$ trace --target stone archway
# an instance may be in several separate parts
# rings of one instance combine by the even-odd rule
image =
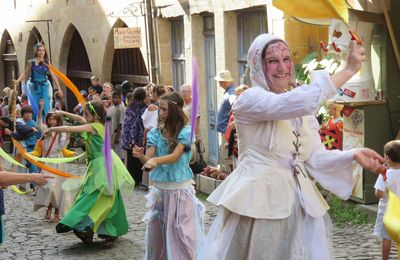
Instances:
[[[90,79],[92,72],[87,52],[83,41],[78,31],[75,26],[71,24],[67,29],[64,37],[61,49],[60,62],[60,70],[65,71],[68,78],[77,86],[79,90],[83,89],[86,90],[90,85]],[[71,91],[67,91],[67,107],[70,112],[77,104],[76,98]]]
[[[26,63],[31,59],[34,57],[33,49],[36,44],[42,42],[42,37],[40,33],[36,27],[33,27],[29,32],[29,37],[27,43],[26,51],[25,62]],[[46,55],[47,57],[47,52]],[[46,56],[45,58],[47,58]]]
[[[113,28],[129,27],[119,18],[114,24],[110,31],[107,41],[103,60],[103,64],[102,75],[105,80],[111,81],[114,85],[123,82],[124,80],[128,80],[136,84],[146,85],[149,81],[148,72],[140,48],[118,49],[114,49],[114,45]]]
[[[19,71],[17,55],[15,49],[13,42],[9,33],[6,29],[2,35],[0,43],[0,52],[1,56],[0,61],[0,86],[2,90],[5,87],[12,87],[12,80],[17,79],[19,75]]]

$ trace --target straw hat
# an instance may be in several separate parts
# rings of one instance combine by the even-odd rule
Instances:
[[[222,71],[218,72],[217,76],[215,78],[216,82],[217,81],[232,82],[233,80],[232,75],[231,77],[231,72],[227,70],[220,70]]]

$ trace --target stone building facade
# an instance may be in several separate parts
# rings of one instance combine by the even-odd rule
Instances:
[[[272,0],[90,0],[2,0],[0,7],[0,89],[11,84],[11,80],[17,77],[25,68],[28,60],[33,56],[32,48],[38,39],[43,41],[51,52],[51,61],[54,66],[63,72],[80,88],[87,88],[91,74],[99,76],[101,82],[108,81],[119,83],[126,79],[142,85],[150,81],[161,84],[172,85],[178,92],[182,84],[192,82],[192,63],[195,56],[198,64],[198,79],[202,138],[206,148],[206,159],[214,164],[218,164],[218,135],[216,131],[216,117],[222,90],[214,80],[217,71],[227,69],[231,71],[236,85],[242,84],[246,64],[247,49],[258,34],[268,32],[279,35],[287,40],[293,52],[294,59],[297,63],[308,53],[319,50],[319,40],[328,41],[327,28],[298,22],[295,18],[286,16],[272,5]],[[141,27],[142,48],[114,50],[113,29],[120,27]],[[70,92],[66,97],[70,107],[76,102]],[[353,0],[347,2],[363,2],[367,5],[368,0]]]
[[[101,82],[109,81],[115,83],[119,83],[126,79],[145,85],[149,80],[147,67],[149,54],[145,29],[145,2],[120,0],[116,1],[96,0],[4,0],[0,6],[1,19],[0,28],[0,88],[11,85],[11,80],[17,78],[25,69],[27,63],[33,56],[33,47],[38,41],[42,41],[46,46],[48,57],[53,65],[68,76],[81,90],[89,87],[91,75],[99,76]],[[141,27],[142,48],[114,50],[113,29],[121,27]],[[71,93],[67,92],[67,100],[70,107],[76,102]]]

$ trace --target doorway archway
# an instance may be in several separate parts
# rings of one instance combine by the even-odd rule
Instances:
[[[5,87],[12,87],[12,80],[19,78],[19,71],[17,55],[15,49],[14,44],[8,31],[4,30],[0,43],[0,51],[1,55],[0,64],[0,86],[2,90]]]

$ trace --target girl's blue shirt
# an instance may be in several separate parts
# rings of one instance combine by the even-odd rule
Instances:
[[[192,152],[191,150],[188,152],[184,152],[175,163],[167,164],[160,164],[151,172],[150,177],[153,181],[162,182],[177,182],[177,183],[185,181],[192,179],[193,175],[192,171],[189,165],[190,160],[192,156]],[[170,154],[168,140],[161,135],[160,129],[156,127],[151,130],[148,134],[147,141],[147,147],[152,147],[152,146],[156,148],[156,157],[164,156]],[[184,126],[178,135],[178,143],[185,145],[190,145],[190,134],[191,126]]]

